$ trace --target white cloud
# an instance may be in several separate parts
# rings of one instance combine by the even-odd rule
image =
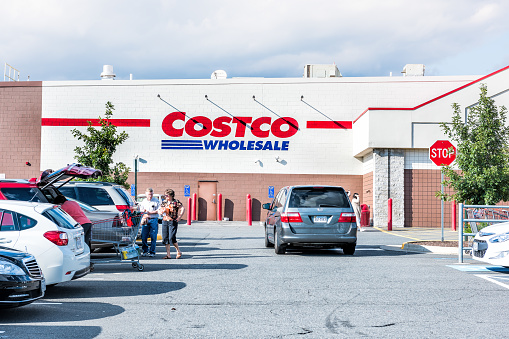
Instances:
[[[119,78],[128,78],[131,72],[137,78],[208,78],[215,69],[225,69],[230,76],[301,77],[303,64],[336,62],[344,76],[360,75],[365,76],[387,75],[391,72],[399,73],[406,63],[423,63],[436,74],[481,74],[489,67],[483,59],[470,57],[477,48],[483,48],[488,55],[494,44],[488,43],[494,36],[507,42],[509,5],[505,1],[449,0],[407,1],[401,0],[383,1],[369,0],[351,1],[317,0],[261,0],[257,2],[237,0],[197,1],[144,1],[120,0],[102,1],[94,0],[82,2],[57,0],[43,1],[20,0],[3,4],[3,17],[0,28],[4,32],[11,32],[0,39],[1,62],[8,62],[35,80],[76,79],[98,79],[103,64],[112,64]],[[497,57],[489,60],[496,65],[508,60],[508,51],[497,49]],[[454,72],[449,68],[441,66],[451,59],[456,60]]]

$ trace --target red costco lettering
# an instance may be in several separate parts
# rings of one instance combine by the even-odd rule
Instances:
[[[167,115],[163,120],[162,125],[162,129],[165,134],[172,137],[179,137],[183,136],[184,132],[191,137],[203,137],[209,135],[213,137],[223,138],[229,136],[234,128],[234,136],[238,138],[245,137],[248,125],[252,135],[259,138],[266,138],[272,135],[279,138],[288,138],[296,134],[299,128],[298,123],[294,118],[286,117],[278,118],[273,123],[271,117],[259,117],[253,121],[253,117],[234,117],[222,116],[212,120],[204,116],[198,116],[190,118],[186,121],[186,116],[184,112],[174,112]],[[174,126],[176,121],[180,121],[185,122],[184,127],[178,128]]]

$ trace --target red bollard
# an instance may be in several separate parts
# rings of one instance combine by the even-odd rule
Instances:
[[[246,197],[246,220],[249,220],[248,213],[249,198],[250,199],[251,199],[251,195],[249,194],[247,194]]]
[[[388,201],[388,231],[392,231],[392,198],[389,198]]]
[[[250,198],[248,199],[247,212],[247,216],[248,226],[252,226],[252,199]]]
[[[192,203],[192,199],[190,198],[188,198],[188,202],[187,219],[187,225],[191,225],[191,213]]]
[[[220,221],[222,220],[222,194],[219,193],[218,195],[217,206],[217,220]]]
[[[195,221],[197,220],[197,195],[195,192],[193,195],[192,216],[192,220]]]
[[[452,205],[451,216],[452,224],[451,226],[453,231],[456,231],[457,223],[457,216],[456,205],[456,201],[452,201]]]

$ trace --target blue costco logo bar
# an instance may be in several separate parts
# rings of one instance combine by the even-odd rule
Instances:
[[[161,145],[161,149],[182,149],[188,150],[192,149],[201,150],[262,150],[289,151],[289,141],[239,141],[235,140],[231,141],[227,140],[162,140]]]

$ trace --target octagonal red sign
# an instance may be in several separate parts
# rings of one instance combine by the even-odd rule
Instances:
[[[433,162],[438,166],[447,166],[451,164],[455,160],[456,156],[456,149],[449,140],[438,140],[429,148],[429,159]]]

